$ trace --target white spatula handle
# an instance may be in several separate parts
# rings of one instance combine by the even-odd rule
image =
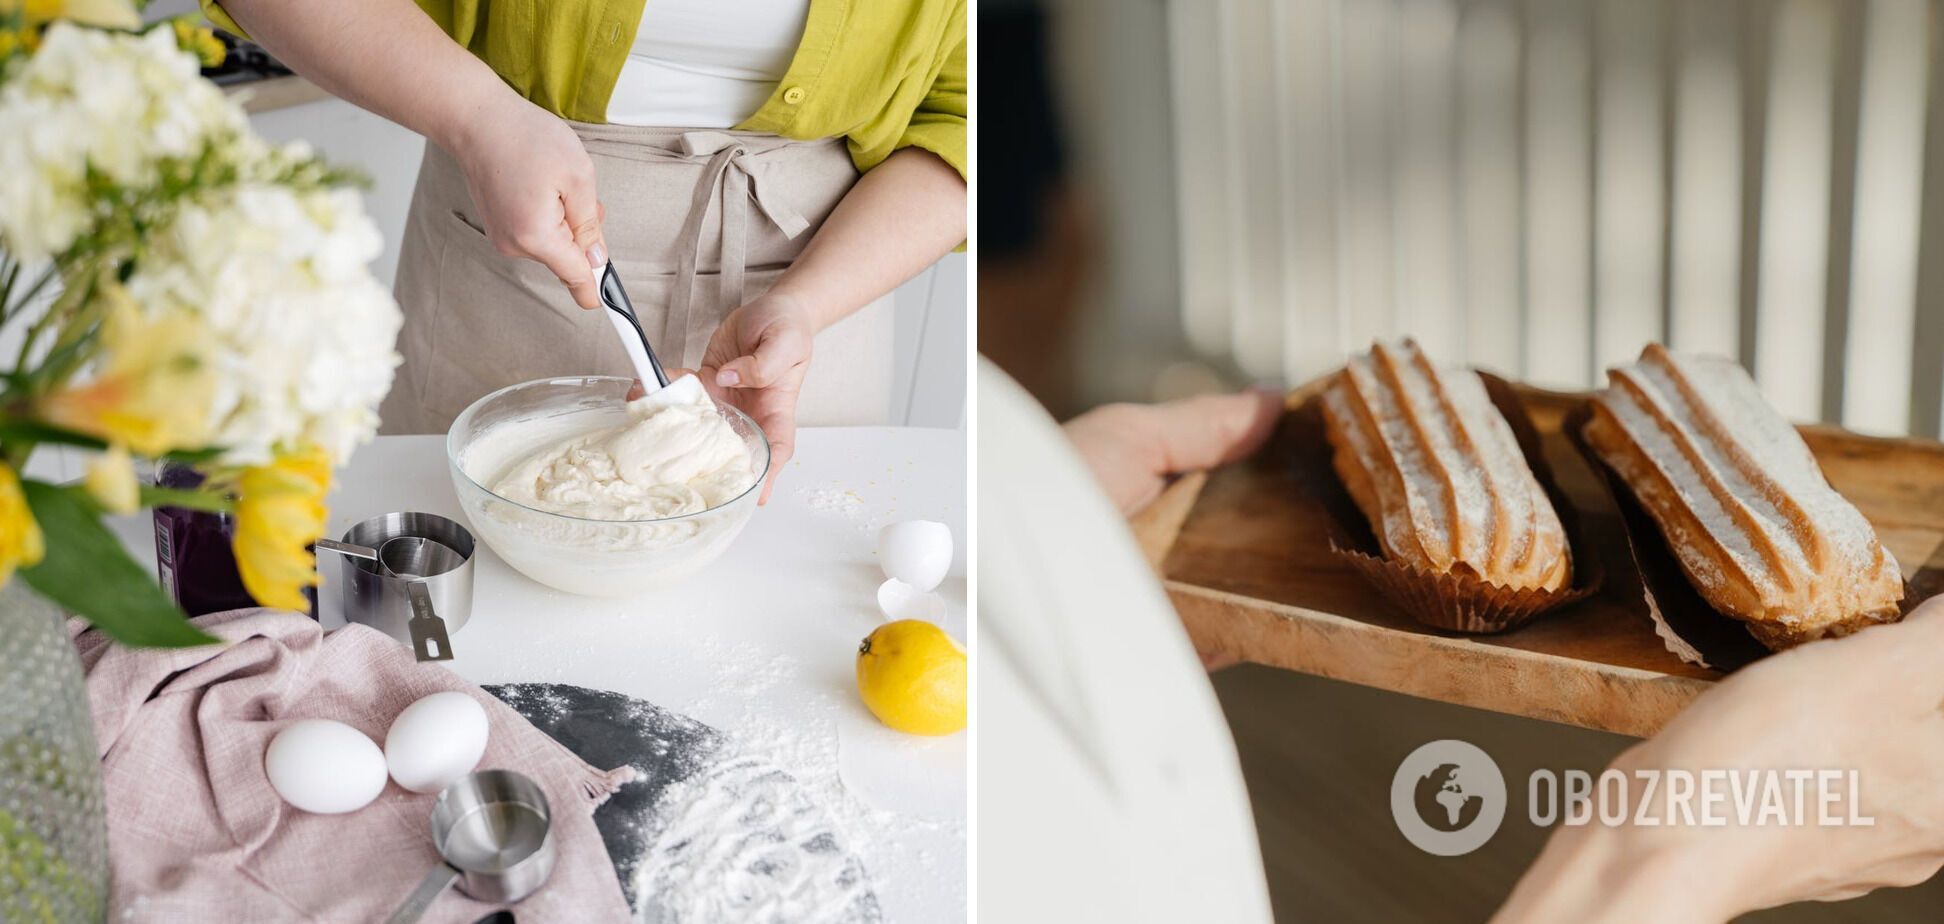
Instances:
[[[647,393],[652,393],[661,387],[645,349],[633,324],[626,318],[611,309],[604,309],[619,339],[626,350],[637,378]]]
[[[605,314],[626,351],[638,379],[647,393],[652,393],[662,387],[660,375],[647,350],[644,333],[636,327],[637,319],[617,278],[609,281],[610,265],[604,264],[593,269],[595,279],[600,285]]]

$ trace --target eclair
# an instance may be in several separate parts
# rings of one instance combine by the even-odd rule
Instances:
[[[1598,455],[1621,478],[1655,522],[1690,583],[1720,613],[1742,621],[1759,642],[1774,650],[1896,619],[1904,589],[1899,565],[1861,513],[1830,486],[1800,434],[1763,399],[1752,379],[1736,363],[1723,358],[1680,355],[1651,343],[1633,364],[1609,370],[1610,386],[1597,395],[1582,435]]]
[[[1353,357],[1325,390],[1322,401],[1334,469],[1374,531],[1385,556],[1426,572],[1473,577],[1500,587],[1557,590],[1572,580],[1571,550],[1560,519],[1528,464],[1513,432],[1474,371],[1437,368],[1410,339],[1394,345],[1377,342],[1367,354]]]

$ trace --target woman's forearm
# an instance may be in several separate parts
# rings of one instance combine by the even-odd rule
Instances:
[[[1725,892],[1726,877],[1720,860],[1678,843],[1678,838],[1653,839],[1627,828],[1584,827],[1557,832],[1493,920],[1493,924],[1539,924],[1556,921],[1573,921],[1591,924],[1654,921],[1670,924],[1721,924],[1745,909],[1733,908]]]
[[[489,66],[454,41],[410,0],[334,0],[324,3],[295,0],[223,0],[224,9],[262,45],[292,69],[333,94],[420,133],[451,151],[461,146],[464,133],[489,124],[491,108],[520,100]]]
[[[958,245],[965,237],[967,201],[966,184],[957,171],[939,156],[919,148],[904,148],[864,175],[843,199],[772,291],[812,307],[818,328],[827,327],[903,283]]]

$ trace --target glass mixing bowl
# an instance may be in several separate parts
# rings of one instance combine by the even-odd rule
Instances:
[[[722,404],[716,410],[749,449],[755,484],[730,501],[701,512],[657,519],[603,520],[564,515],[526,506],[495,494],[490,488],[510,467],[536,451],[572,437],[627,422],[625,397],[633,382],[627,378],[594,376],[544,379],[504,388],[477,400],[454,420],[447,437],[448,468],[460,503],[477,536],[507,563],[539,583],[571,593],[593,596],[620,596],[672,585],[712,563],[730,545],[753,514],[771,459],[769,443],[755,423],[739,410]]]

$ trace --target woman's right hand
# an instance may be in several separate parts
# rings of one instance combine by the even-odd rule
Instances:
[[[608,260],[601,229],[603,211],[597,199],[595,170],[579,138],[566,122],[514,94],[504,92],[490,108],[474,114],[453,152],[467,178],[468,189],[486,236],[500,254],[536,260],[555,274],[582,308],[599,308],[598,282],[590,270]]]
[[[593,164],[568,123],[520,97],[485,62],[460,45],[411,0],[339,0],[329,3],[291,3],[278,0],[224,0],[224,9],[280,60],[333,94],[424,135],[457,158],[466,176],[479,223],[500,253],[537,260],[559,277],[583,308],[598,307],[600,298],[589,268],[606,260]]]
[[[1553,837],[1497,919],[1501,924],[1517,921],[1723,921],[1743,913],[1794,901],[1846,899],[1880,887],[1913,885],[1934,876],[1944,862],[1944,644],[1944,596],[1921,605],[1900,624],[1875,627],[1847,638],[1817,642],[1783,652],[1737,672],[1694,702],[1654,737],[1621,754],[1613,766],[1633,777],[1634,771],[1735,769],[1855,771],[1860,815],[1875,819],[1871,825],[1822,826],[1815,823],[1819,808],[1811,794],[1802,824],[1736,824],[1728,807],[1729,825],[1587,826],[1564,828]],[[1847,803],[1831,813],[1848,814]]]

